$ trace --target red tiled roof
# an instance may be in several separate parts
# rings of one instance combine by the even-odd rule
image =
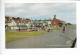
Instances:
[[[23,20],[14,18],[13,20],[16,22],[22,22],[29,23],[29,20],[25,21],[27,20]]]
[[[20,20],[23,22],[25,22],[25,20]]]
[[[29,23],[29,21],[26,21],[26,23]]]
[[[6,16],[4,17],[8,20],[6,21],[10,21],[10,18],[12,17],[8,17]]]
[[[61,23],[63,22],[57,19],[55,20],[59,23]]]
[[[29,23],[30,20],[29,19],[27,20],[23,20],[25,19],[21,20],[23,19],[11,18],[16,22],[22,22]],[[12,17],[6,16],[5,17],[7,21],[11,21],[10,18]]]

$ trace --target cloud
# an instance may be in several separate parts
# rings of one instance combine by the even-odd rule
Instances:
[[[16,4],[12,3],[14,4],[6,4],[6,9],[9,9],[10,10],[10,8],[14,8],[14,12],[18,14],[22,13],[20,12],[25,13],[25,11],[28,16],[33,16],[31,17],[36,16],[40,16],[50,14],[53,12],[59,11],[59,9],[64,10],[65,9],[69,9],[69,10],[74,8],[72,7],[71,7],[70,3],[69,5],[65,4],[56,4],[58,3],[52,4],[53,3],[49,4],[50,3],[46,4],[40,4],[42,3],[38,4],[22,4],[18,3],[20,4]],[[16,12],[15,10],[16,8]],[[64,7],[65,7],[65,8],[64,9]],[[55,10],[55,8],[56,8],[56,9]],[[10,12],[11,12],[12,11],[10,11]]]
[[[75,21],[76,13],[76,4],[74,3],[6,3],[5,6],[5,14],[9,16],[22,17],[27,18],[25,17],[31,18],[32,17],[36,17],[34,18],[33,18],[34,20],[37,16],[38,18],[36,19],[40,18],[41,19],[42,17],[42,19],[51,17],[52,19],[54,16],[54,14],[56,14],[58,19],[65,20],[66,18],[67,22],[73,18]]]

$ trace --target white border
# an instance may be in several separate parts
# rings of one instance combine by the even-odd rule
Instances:
[[[80,33],[79,35],[80,31],[80,5],[79,7],[80,3],[78,0],[77,2],[75,1],[65,1],[67,2],[63,1],[55,1],[49,0],[51,1],[47,0],[46,1],[42,0],[33,0],[35,1],[31,0],[12,0],[14,1],[10,0],[5,0],[7,1],[2,0],[1,3],[2,7],[1,5],[1,12],[2,16],[1,14],[0,24],[1,28],[0,27],[1,31],[0,29],[1,33],[1,45],[2,49],[1,47],[2,53],[2,55],[54,55],[52,54],[57,55],[78,55],[79,54],[80,42]],[[77,26],[77,41],[78,39],[77,44],[77,48],[71,49],[73,48],[42,48],[34,49],[36,48],[32,49],[6,49],[5,46],[5,18],[4,20],[5,16],[4,13],[5,15],[5,11],[4,7],[5,9],[4,4],[7,3],[72,3],[72,2],[76,2],[77,11],[76,12],[77,16],[76,14],[77,18],[76,17]]]

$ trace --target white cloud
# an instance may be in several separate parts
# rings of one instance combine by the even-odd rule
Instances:
[[[10,11],[10,8],[15,8],[17,10],[13,12],[16,12],[14,13],[20,14],[21,12],[24,13],[25,13],[29,16],[33,16],[31,17],[36,16],[40,16],[50,14],[53,12],[56,12],[60,9],[58,8],[63,9],[69,9],[69,10],[74,8],[75,7],[73,5],[68,4],[70,5],[66,4],[62,3],[63,4],[56,4],[58,3],[52,4],[53,3],[49,4],[50,3],[46,4],[40,4],[42,3],[38,4],[39,3],[35,4],[27,4],[23,3],[25,4],[21,3],[23,4],[18,3],[20,4],[14,3],[16,4],[12,3],[14,4],[6,4],[6,9],[9,9]],[[72,6],[73,6],[74,7],[70,7]],[[55,8],[56,8],[56,9],[55,10]]]
[[[53,18],[53,15],[56,14],[58,19],[66,20],[65,19],[68,21],[72,19],[70,18],[75,18],[76,14],[75,10],[76,8],[75,3],[17,3],[13,4],[15,3],[10,4],[12,3],[8,3],[6,4],[5,5],[6,10],[5,8],[6,12],[6,15],[13,16],[27,17],[34,17],[47,16],[51,16],[49,17]],[[73,10],[75,11],[72,11]],[[61,11],[62,11],[62,12],[61,13]],[[64,12],[63,13],[63,11],[64,11]],[[68,11],[69,11],[69,12],[68,13]]]

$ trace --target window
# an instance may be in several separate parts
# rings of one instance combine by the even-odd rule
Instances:
[[[19,22],[17,22],[17,26],[19,26]]]
[[[54,23],[55,25],[55,22]]]

